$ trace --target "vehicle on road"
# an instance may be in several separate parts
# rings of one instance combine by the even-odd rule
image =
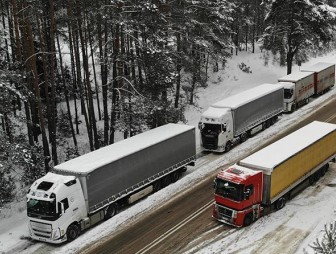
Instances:
[[[261,130],[263,130],[274,124],[277,118],[283,111],[283,98],[284,90],[282,85],[272,84],[263,84],[238,94],[232,96],[211,105],[202,115],[199,123],[201,146],[204,151],[223,152],[228,152],[232,146],[240,142],[244,142],[248,137]]]
[[[336,152],[336,124],[314,121],[289,135],[241,160],[235,164],[221,171],[217,176],[214,182],[215,192],[215,200],[213,208],[213,217],[221,222],[239,227],[249,225],[260,217],[275,209],[280,209],[284,207],[286,202],[297,189],[304,182],[312,184],[325,174],[328,169],[330,160],[335,162]]]
[[[188,165],[194,165],[196,157],[195,127],[186,125],[174,124],[167,124],[86,154],[55,166],[53,170],[33,183],[27,195],[27,205],[28,225],[31,238],[36,240],[53,243],[57,243],[74,240],[81,232],[95,224],[116,214],[121,206],[133,203],[147,195],[173,182],[177,181]]]
[[[332,87],[334,86],[335,82],[335,64],[322,62],[320,62],[310,66],[308,66],[301,68],[301,72],[313,72],[314,74],[314,94],[316,95],[320,95],[326,92]]]
[[[309,102],[309,98],[314,95],[314,72],[296,72],[291,74],[290,74],[278,79],[279,83],[284,86],[284,112],[293,112],[299,107]]]

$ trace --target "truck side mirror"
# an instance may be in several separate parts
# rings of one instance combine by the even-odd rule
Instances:
[[[201,122],[199,122],[198,125],[198,129],[201,130],[204,128],[204,124]]]
[[[248,190],[244,192],[244,199],[247,200],[248,200],[251,194],[249,188]]]
[[[65,207],[63,202],[58,202],[58,206],[60,215],[64,214],[65,210]]]
[[[225,132],[226,132],[227,128],[226,124],[221,124],[222,131]]]
[[[217,187],[217,185],[216,178],[213,182],[213,188],[216,189]]]

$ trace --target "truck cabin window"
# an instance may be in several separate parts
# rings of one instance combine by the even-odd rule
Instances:
[[[39,200],[35,199],[30,199],[27,203],[27,215],[30,217],[43,219],[47,220],[52,221],[56,220],[58,218],[58,214],[56,212],[56,203],[55,199],[52,201]]]
[[[204,123],[204,125],[202,131],[203,133],[214,134],[219,134],[222,130],[222,126],[219,124],[210,124]]]
[[[293,89],[284,89],[284,97],[285,99],[289,99],[292,98],[293,94]]]
[[[220,179],[216,179],[215,184],[215,193],[224,197],[230,199],[237,201],[241,201],[244,200],[244,186],[239,184],[234,183]]]

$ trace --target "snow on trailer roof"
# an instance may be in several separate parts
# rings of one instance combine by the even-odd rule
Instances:
[[[283,88],[283,86],[278,84],[263,84],[258,86],[240,93],[229,97],[213,104],[212,103],[211,107],[216,108],[230,108],[235,109],[247,103],[255,100],[268,94]]]
[[[331,132],[336,131],[336,124],[315,121],[298,130],[285,137],[270,145],[247,157],[239,161],[239,165],[256,169],[260,169],[266,172],[271,173],[274,168],[303,149],[314,143]]]
[[[229,111],[231,109],[225,108],[219,108],[211,107],[211,106],[204,112],[203,112],[201,117],[204,118],[210,118],[217,119],[221,117]]]
[[[195,128],[194,126],[185,125],[179,124],[168,124],[145,132],[124,140],[118,142],[113,144],[88,153],[80,156],[68,161],[55,166],[54,169],[58,172],[76,173],[85,175],[100,167],[117,160],[125,156],[129,155],[163,141],[166,140]]]
[[[332,66],[334,66],[336,65],[332,63],[321,62],[314,64],[314,65],[302,67],[301,71],[305,71],[306,73],[306,71],[319,72]]]
[[[308,71],[306,72],[295,72],[278,79],[279,82],[296,82],[311,75],[313,75],[313,72],[308,72]]]

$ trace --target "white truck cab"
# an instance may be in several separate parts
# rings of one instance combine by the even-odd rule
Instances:
[[[227,108],[222,108],[210,107],[202,114],[199,125],[201,140],[202,147],[206,150],[217,152],[222,152],[230,149],[231,144],[230,143],[233,138],[233,122],[231,109]]]
[[[31,187],[27,195],[27,214],[29,219],[28,226],[31,238],[36,240],[53,243],[60,243],[68,240],[67,238],[74,234],[79,234],[80,227],[79,224],[75,226],[69,226],[74,222],[78,222],[86,216],[86,206],[81,186],[79,181],[76,177],[60,175],[49,172],[43,177],[35,181]]]

